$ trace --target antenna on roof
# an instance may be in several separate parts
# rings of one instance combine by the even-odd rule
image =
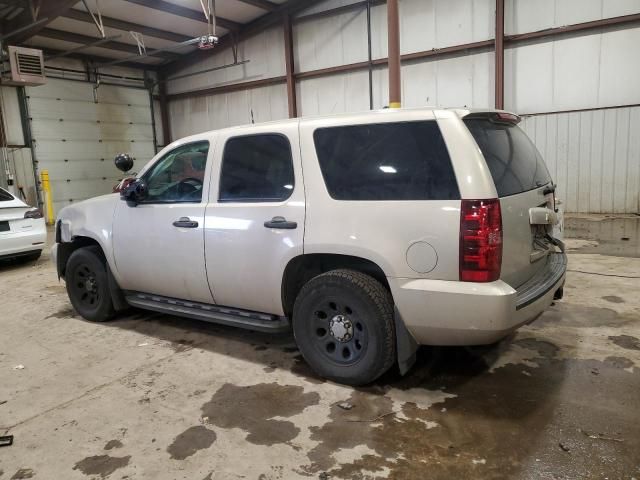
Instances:
[[[251,107],[250,112],[251,120],[251,124],[255,124],[254,117],[253,109]]]

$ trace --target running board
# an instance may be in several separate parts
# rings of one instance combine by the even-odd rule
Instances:
[[[214,305],[188,301],[155,295],[135,292],[125,292],[125,300],[132,306],[163,313],[237,327],[256,331],[276,333],[290,330],[290,323],[286,317]]]

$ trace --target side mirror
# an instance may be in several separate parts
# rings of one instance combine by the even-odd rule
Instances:
[[[134,165],[134,160],[129,154],[123,153],[116,155],[114,160],[115,166],[120,170],[126,173],[127,172],[132,169]]]
[[[134,180],[125,187],[120,191],[120,195],[121,199],[126,201],[130,206],[134,206],[146,199],[148,192],[148,187],[146,181],[143,179],[139,178]]]

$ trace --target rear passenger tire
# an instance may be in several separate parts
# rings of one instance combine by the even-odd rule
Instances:
[[[391,295],[380,282],[365,274],[350,270],[334,270],[315,277],[302,288],[295,301],[293,316],[293,331],[298,346],[307,363],[321,376],[340,383],[356,386],[370,383],[382,375],[393,365],[395,358],[395,343],[393,321],[393,301]]]
[[[74,309],[84,318],[91,321],[102,322],[111,319],[115,313],[108,284],[106,265],[106,260],[99,247],[91,246],[75,250],[68,259],[65,275],[67,293]]]

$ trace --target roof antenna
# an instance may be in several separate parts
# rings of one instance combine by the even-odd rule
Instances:
[[[251,119],[251,124],[255,124],[254,117],[253,109],[251,107],[250,111]]]

